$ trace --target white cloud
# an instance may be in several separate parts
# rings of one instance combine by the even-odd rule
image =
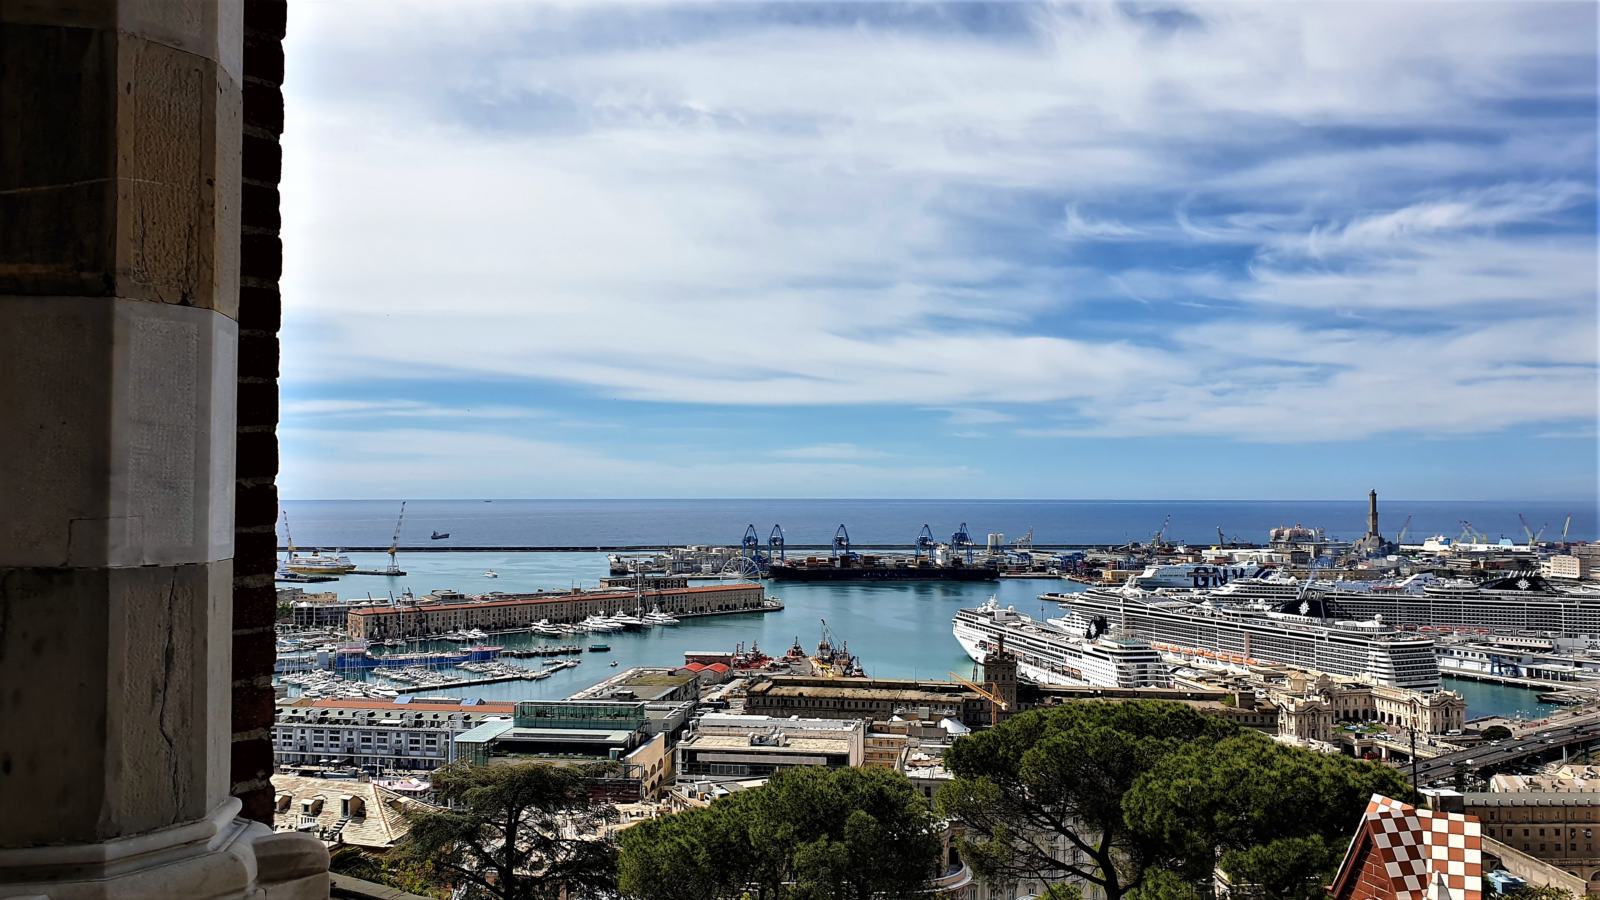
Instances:
[[[836,442],[776,450],[773,455],[779,457],[794,459],[837,460],[854,460],[887,458],[892,454],[886,452],[845,442]]]
[[[896,8],[862,7],[854,28],[773,22],[786,7],[709,7],[686,23],[669,7],[310,4],[290,30],[284,205],[286,317],[310,323],[286,351],[285,380],[300,384],[355,377],[558,381],[631,401],[733,405],[900,404],[939,410],[952,427],[1008,422],[991,404],[1059,417],[1072,434],[1243,435],[1262,441],[1409,431],[1471,433],[1568,417],[1593,398],[1593,353],[1576,352],[1573,337],[1593,336],[1596,258],[1592,223],[1571,224],[1575,208],[1593,201],[1594,8],[1579,4],[1394,4],[1390,5],[1224,4],[1191,8],[1194,25],[1165,27],[1114,5],[1026,7],[1023,34],[995,35],[895,25]],[[449,416],[443,408],[291,409],[285,415]],[[1365,316],[1343,332],[1326,329],[1328,314]],[[1559,112],[1518,113],[1521,102],[1546,103]]]
[[[279,486],[285,498],[372,496],[450,497],[477,496],[563,498],[754,496],[915,496],[930,483],[984,484],[982,474],[968,467],[807,458],[769,462],[695,451],[676,457],[629,459],[564,442],[479,431],[391,428],[372,430],[284,426],[281,433],[286,458]]]
[[[284,401],[279,409],[284,418],[329,418],[348,419],[371,418],[452,418],[507,419],[535,418],[545,415],[544,411],[531,408],[496,405],[464,406],[450,406],[407,400],[307,399]]]

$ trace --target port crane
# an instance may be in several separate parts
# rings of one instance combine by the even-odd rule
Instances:
[[[289,520],[286,509],[282,513],[287,551],[287,556],[285,564],[293,560],[296,549],[290,528]]]
[[[1034,528],[1030,526],[1025,535],[1013,543],[1012,549],[1018,551],[1025,552],[1033,550],[1033,540]]]
[[[1395,542],[1397,546],[1402,543],[1409,529],[1413,516],[1408,515],[1397,535]]]
[[[921,561],[925,553],[931,562],[937,545],[929,525],[925,523],[914,544],[914,560]]]
[[[744,552],[755,566],[758,572],[764,572],[768,567],[768,561],[761,552],[761,542],[753,524],[748,524],[747,529],[742,538],[741,543]]]
[[[953,533],[950,542],[952,550],[964,550],[966,562],[971,563],[973,559],[973,543],[969,533],[967,523],[961,522],[956,533]]]
[[[845,525],[841,523],[837,529],[830,548],[830,556],[835,559],[843,558],[847,560],[852,557],[848,532]]]
[[[997,725],[1002,711],[1008,710],[1008,704],[997,694],[998,686],[991,682],[986,682],[984,686],[977,683],[950,671],[949,676],[957,682],[990,702],[991,725]]]
[[[781,562],[786,561],[785,546],[785,537],[780,525],[775,524],[769,534],[768,541],[768,547],[769,563],[774,560]]]
[[[1518,517],[1527,537],[1529,547],[1532,548],[1538,543],[1548,525],[1542,525],[1538,532],[1533,531],[1528,521],[1524,515],[1519,512]]]
[[[1568,535],[1572,518],[1571,513],[1566,516],[1561,535],[1561,541],[1564,546],[1568,540]]]
[[[1167,514],[1161,527],[1154,534],[1152,538],[1152,548],[1158,548],[1164,545],[1164,537],[1166,532],[1170,526],[1171,520],[1171,514]]]
[[[407,574],[398,567],[397,559],[398,541],[400,535],[407,501],[402,501],[394,532],[387,553],[389,557],[389,563],[385,574],[389,576],[402,576]],[[287,531],[287,517],[285,521]]]

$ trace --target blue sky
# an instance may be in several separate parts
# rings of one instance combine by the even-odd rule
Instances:
[[[844,497],[1323,498],[1358,496],[1374,484],[1391,497],[1594,501],[1597,493],[1596,6],[1587,3],[1245,4],[455,4],[345,1],[296,5],[287,40],[282,494],[286,497]]]

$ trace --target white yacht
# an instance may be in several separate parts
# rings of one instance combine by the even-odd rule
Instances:
[[[993,597],[980,608],[958,610],[953,620],[953,636],[972,659],[982,664],[990,653],[1001,646],[1017,656],[1019,674],[1039,684],[1087,685],[1125,688],[1170,686],[1170,676],[1160,654],[1145,641],[1076,632],[1055,623],[1038,622],[1011,607],[1001,608]]]
[[[663,612],[657,607],[653,607],[649,612],[645,613],[642,618],[645,623],[649,625],[654,625],[667,626],[679,624],[680,620],[667,613]]]
[[[580,627],[591,632],[609,632],[621,630],[621,626],[604,617],[596,615],[591,615],[579,623]]]
[[[533,633],[548,636],[558,636],[563,633],[559,628],[550,623],[548,619],[542,619],[530,626],[529,630]]]
[[[609,621],[617,625],[622,629],[627,630],[635,630],[644,627],[645,623],[642,618],[619,611],[610,617]]]
[[[498,574],[492,570],[488,570],[484,572],[484,577],[489,578],[499,578]]]

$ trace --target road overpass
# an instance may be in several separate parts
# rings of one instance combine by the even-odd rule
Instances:
[[[1574,750],[1600,749],[1600,723],[1585,722],[1579,724],[1554,726],[1534,734],[1501,741],[1418,761],[1416,775],[1417,786],[1424,786],[1452,776],[1461,768],[1476,772],[1501,769],[1507,766],[1529,761],[1541,761],[1570,755]],[[1411,774],[1411,765],[1407,763],[1399,766],[1407,775]]]

